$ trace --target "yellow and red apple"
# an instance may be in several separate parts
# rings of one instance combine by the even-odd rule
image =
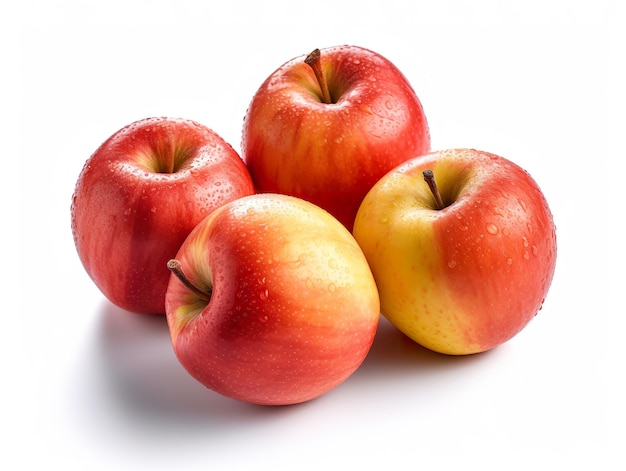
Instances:
[[[453,149],[435,152],[406,162],[384,176],[365,197],[356,217],[353,234],[367,257],[379,290],[382,314],[411,339],[432,350],[448,354],[470,354],[489,350],[509,340],[522,330],[541,308],[552,281],[556,262],[556,233],[552,215],[544,195],[529,173],[503,157],[472,149]]]
[[[364,360],[372,344],[380,316],[378,291],[366,259],[354,238],[341,223],[324,210],[302,199],[279,194],[259,194],[242,198],[222,206],[201,222],[185,240],[176,256],[168,265],[173,272],[166,295],[166,314],[174,350],[180,362],[193,377],[209,388],[225,396],[247,402],[266,405],[283,405],[304,402],[325,394],[348,378]]]
[[[132,123],[115,133],[100,146],[86,162],[78,178],[71,205],[71,226],[77,251],[84,267],[97,286],[110,301],[122,308],[137,313],[165,313],[165,294],[170,274],[166,267],[167,261],[175,255],[182,242],[197,223],[219,206],[236,198],[252,194],[254,189],[249,172],[237,152],[211,129],[193,121],[170,118],[149,118]]]
[[[317,50],[307,56],[296,57],[275,70],[260,87],[254,96],[245,116],[242,140],[242,157],[248,166],[258,192],[281,193],[303,198],[327,210],[350,230],[362,198],[376,181],[399,163],[430,151],[430,135],[424,110],[410,83],[397,67],[378,53],[357,46],[341,46]]]

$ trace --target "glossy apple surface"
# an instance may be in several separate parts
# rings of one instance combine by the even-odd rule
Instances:
[[[410,83],[397,67],[378,53],[354,45],[321,49],[318,64],[330,98],[325,101],[321,83],[304,56],[294,58],[280,67],[268,77],[255,94],[245,116],[242,143],[242,156],[249,169],[258,191],[283,193],[308,200],[330,212],[350,230],[362,198],[377,180],[399,163],[430,151],[430,135],[424,110]]]
[[[219,206],[236,198],[252,194],[254,190],[249,173],[237,152],[211,129],[192,121],[172,118],[149,118],[131,124],[115,133],[101,145],[87,161],[78,178],[71,206],[71,226],[77,251],[86,271],[107,298],[121,308],[138,313],[164,313],[165,293],[170,274],[166,266],[167,261],[174,256],[185,238],[197,223]]]
[[[237,200],[220,208],[198,225],[184,242],[176,258],[188,283],[201,293],[192,290],[173,274],[167,291],[166,309],[173,347],[178,359],[190,374],[207,387],[225,396],[247,402],[265,405],[285,405],[311,400],[329,391],[344,381],[356,370],[370,350],[380,317],[378,292],[365,257],[353,237],[335,218],[311,203],[285,195],[259,194]]]
[[[366,196],[356,218],[354,233],[370,264],[379,289],[382,314],[408,336],[429,349],[448,354],[469,354],[489,350],[510,339],[523,329],[541,308],[552,280],[556,262],[556,234],[552,215],[543,193],[528,173],[509,160],[489,153],[470,149],[455,149],[437,152],[406,162],[382,178]],[[432,170],[445,207],[437,209],[434,196],[424,178],[424,170]]]

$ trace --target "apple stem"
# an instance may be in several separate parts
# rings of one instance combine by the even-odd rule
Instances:
[[[170,271],[191,291],[199,298],[209,303],[211,296],[211,292],[206,292],[200,289],[193,284],[189,280],[184,273],[180,261],[172,259],[167,262],[167,266]]]
[[[445,204],[435,181],[434,174],[432,170],[428,169],[423,171],[423,176],[425,181],[428,185],[434,197],[437,209],[440,210],[445,208]]]
[[[306,57],[304,62],[311,67],[320,86],[322,92],[322,96],[323,102],[331,105],[332,101],[328,87],[327,81],[323,73],[321,65],[321,54],[320,49],[315,49]]]

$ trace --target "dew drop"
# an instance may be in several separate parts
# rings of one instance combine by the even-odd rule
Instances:
[[[260,322],[265,323],[267,322],[269,318],[268,317],[267,315],[262,315],[264,316],[259,316],[259,318],[258,318]]]
[[[508,265],[512,265],[513,261],[511,258],[507,258],[507,263]]]
[[[270,290],[266,289],[260,293],[260,299],[264,301],[268,299],[269,295],[269,291]]]
[[[450,260],[448,263],[448,265],[450,268],[454,268],[457,264],[458,263],[454,260]]]
[[[131,210],[132,209],[128,208],[124,211],[124,215],[127,216],[129,216],[131,214]]]
[[[498,229],[493,223],[489,223],[486,227],[487,232],[493,235],[497,234],[498,230]]]
[[[330,283],[328,287],[329,292],[334,293],[336,289],[336,285],[334,283]]]

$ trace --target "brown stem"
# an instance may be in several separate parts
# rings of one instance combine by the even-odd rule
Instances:
[[[211,296],[212,292],[208,292],[203,291],[190,282],[184,273],[180,261],[172,259],[167,262],[167,266],[170,271],[193,293],[201,299],[209,303]]]
[[[319,49],[315,49],[306,57],[304,62],[311,67],[319,84],[321,89],[323,102],[327,104],[331,104],[332,102],[326,78],[325,77],[321,65],[321,53]]]
[[[438,188],[434,178],[434,174],[432,170],[428,169],[423,171],[423,175],[424,179],[428,185],[434,197],[436,205],[436,209],[440,210],[445,208],[445,204],[441,195]]]

